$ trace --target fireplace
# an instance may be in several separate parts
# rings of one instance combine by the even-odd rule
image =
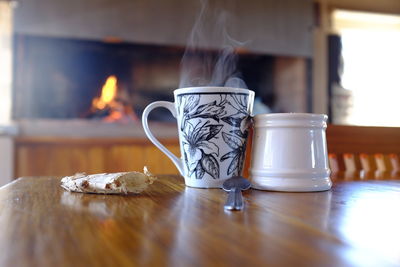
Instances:
[[[100,117],[90,112],[93,101],[101,96],[102,88],[108,77],[116,77],[118,94],[125,104],[136,118],[140,116],[146,105],[153,101],[160,100],[173,101],[172,91],[178,87],[180,61],[184,52],[184,47],[122,43],[114,40],[100,41],[94,41],[21,35],[16,35],[14,45],[14,95],[13,116],[15,120],[26,119],[95,119]],[[261,97],[266,104],[273,108],[275,96],[273,85],[273,70],[275,57],[239,51],[238,67],[249,88],[255,91],[257,96]],[[150,120],[159,121],[169,121],[173,118],[161,110],[155,110],[151,115]],[[216,51],[210,50],[203,52],[217,56]]]
[[[92,41],[74,38],[60,38],[15,34],[14,39],[13,118],[19,129],[18,135],[13,138],[15,153],[13,166],[15,176],[48,175],[70,175],[76,172],[94,173],[139,170],[145,165],[155,173],[162,174],[177,173],[176,167],[155,147],[146,138],[140,122],[140,117],[146,105],[153,101],[162,100],[173,101],[173,90],[178,87],[180,75],[180,63],[185,47],[166,45],[143,44],[124,42],[112,39],[101,41]],[[307,101],[310,92],[308,79],[310,71],[309,59],[302,57],[275,56],[251,52],[238,49],[238,67],[247,86],[255,91],[258,103],[264,103],[273,111],[298,112],[306,112],[311,103]],[[180,151],[177,136],[176,121],[169,112],[159,109],[151,113],[150,126],[156,137],[179,157]],[[119,120],[109,119],[115,106],[126,113],[129,119]],[[203,53],[216,57],[217,51],[204,49]]]
[[[68,175],[83,171],[91,173],[139,170],[146,164],[153,173],[172,173],[176,170],[172,163],[147,140],[139,121],[143,110],[148,103],[158,100],[173,101],[172,91],[178,87],[180,76],[180,62],[194,21],[200,9],[200,2],[184,1],[163,3],[160,7],[160,1],[115,1],[111,3],[98,1],[61,1],[40,0],[36,1],[19,1],[17,6],[14,1],[0,1],[0,24],[6,20],[6,38],[0,40],[10,56],[10,61],[0,61],[11,69],[11,54],[13,70],[0,77],[0,81],[6,89],[1,92],[6,103],[1,108],[0,120],[14,124],[16,129],[7,134],[7,144],[0,144],[10,157],[11,162],[3,162],[8,170],[4,177],[12,177],[38,175]],[[238,50],[238,67],[248,87],[256,92],[257,102],[267,105],[272,112],[311,112],[311,90],[310,86],[312,25],[311,7],[313,3],[290,0],[278,5],[273,1],[234,4],[225,6],[232,16],[228,29],[235,39],[249,42]],[[176,122],[169,113],[160,109],[151,113],[150,125],[156,137],[179,157]],[[215,57],[222,44],[217,39],[198,43],[205,53]],[[122,110],[129,115],[127,120],[109,119],[115,110]],[[207,23],[205,32],[213,32],[215,23]],[[103,88],[113,88],[103,95]]]

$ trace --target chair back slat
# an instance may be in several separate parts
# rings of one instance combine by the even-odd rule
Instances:
[[[329,125],[327,129],[327,141],[329,157],[329,162],[332,172],[339,171],[343,171],[352,172],[360,170],[364,172],[375,172],[400,171],[400,163],[399,159],[400,151],[400,127],[376,127],[354,126]],[[340,164],[341,160],[344,164]]]

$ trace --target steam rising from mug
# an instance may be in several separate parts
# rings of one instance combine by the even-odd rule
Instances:
[[[218,8],[211,10],[208,6],[207,0],[201,2],[201,9],[190,35],[186,49],[181,62],[180,88],[188,87],[207,86],[219,86],[241,88],[247,88],[245,82],[240,78],[240,74],[237,70],[237,55],[234,48],[245,44],[235,40],[228,35],[226,27],[229,14],[226,10],[222,10]],[[217,53],[207,51],[207,47],[210,47],[210,44],[218,44],[224,48]]]

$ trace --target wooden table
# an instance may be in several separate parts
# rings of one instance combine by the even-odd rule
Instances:
[[[233,266],[287,265],[292,266],[383,266],[400,264],[400,180],[387,180],[347,181],[337,178],[331,191],[315,193],[285,193],[250,190],[245,193],[246,209],[241,212],[227,212],[222,208],[227,194],[217,189],[200,189],[186,188],[178,176],[166,176],[160,178],[147,192],[140,195],[120,196],[91,195],[67,192],[60,188],[58,178],[50,177],[21,178],[0,189],[0,266],[183,266],[204,266],[222,264]]]

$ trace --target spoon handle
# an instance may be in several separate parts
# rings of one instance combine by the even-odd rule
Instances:
[[[224,207],[227,210],[242,210],[244,205],[243,204],[243,200],[241,190],[238,188],[234,188],[228,192],[228,197]]]

